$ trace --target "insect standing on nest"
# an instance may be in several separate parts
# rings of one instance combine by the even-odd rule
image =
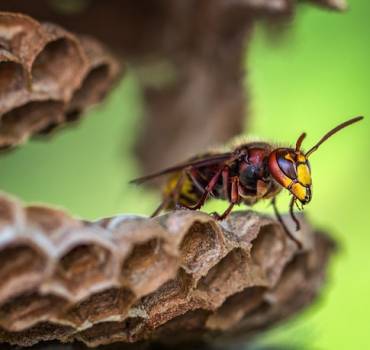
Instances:
[[[300,244],[289,231],[283,221],[277,209],[276,202],[276,196],[285,187],[292,195],[289,207],[290,215],[296,225],[296,230],[300,229],[300,225],[293,211],[295,205],[300,209],[311,200],[312,192],[311,172],[308,158],[329,138],[340,130],[363,119],[363,117],[356,117],[337,126],[324,135],[313,147],[306,152],[301,151],[301,146],[306,134],[302,133],[296,141],[295,148],[285,147],[277,147],[271,144],[263,142],[253,142],[242,144],[230,152],[220,153],[208,153],[197,156],[183,163],[150,175],[133,180],[132,183],[139,184],[164,175],[169,175],[163,191],[163,200],[152,216],[158,215],[161,211],[184,207],[193,210],[200,209],[210,197],[227,200],[230,204],[223,214],[213,213],[213,216],[220,220],[225,219],[229,214],[234,206],[242,203],[250,206],[262,199],[270,199],[277,217],[287,233],[293,240]]]

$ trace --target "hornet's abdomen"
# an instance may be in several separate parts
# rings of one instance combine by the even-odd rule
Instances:
[[[176,208],[176,205],[185,206],[191,206],[198,201],[202,193],[199,190],[188,176],[181,171],[170,176],[167,181],[163,189],[163,197],[166,198],[166,197],[170,198],[168,204],[165,209],[170,210]],[[179,188],[176,194],[176,186],[179,186]],[[181,183],[179,183],[180,177],[181,179]],[[176,195],[177,198],[173,197]]]

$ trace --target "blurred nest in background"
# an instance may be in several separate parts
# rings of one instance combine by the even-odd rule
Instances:
[[[295,0],[156,0],[132,1],[108,0],[104,1],[94,0],[12,0],[1,5],[3,10],[19,11],[33,16],[39,20],[49,21],[60,24],[72,31],[91,35],[124,57],[137,74],[141,85],[146,107],[145,116],[136,148],[143,170],[147,172],[175,163],[214,144],[225,142],[242,131],[248,115],[247,92],[244,88],[245,77],[244,60],[254,25],[258,21],[263,21],[274,33],[280,31],[293,17],[296,4]],[[347,6],[343,0],[314,0],[305,2],[321,5],[329,9],[342,10]]]
[[[77,37],[58,26],[50,23],[40,23],[25,15],[2,12],[0,16],[0,149],[9,148],[24,142],[31,136],[50,133],[55,128],[77,119],[85,109],[101,100],[119,76],[119,64],[107,50],[98,42],[90,37],[82,36]]]

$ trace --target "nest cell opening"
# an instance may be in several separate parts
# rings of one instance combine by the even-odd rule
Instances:
[[[207,275],[201,278],[198,284],[198,288],[202,290],[208,290],[212,294],[227,294],[232,292],[232,283],[240,283],[236,277],[237,274],[240,274],[241,269],[245,270],[247,259],[247,254],[240,248],[236,248],[232,250],[214,266],[208,271]]]
[[[123,317],[135,300],[134,294],[129,290],[125,288],[111,288],[101,292],[95,293],[71,308],[67,313],[66,317],[77,326],[86,322],[91,323],[101,322],[109,318]]]
[[[83,62],[80,56],[80,53],[77,48],[71,40],[65,38],[61,38],[51,42],[49,42],[39,54],[35,60],[32,67],[32,78],[34,90],[38,92],[52,93],[53,92],[59,92],[63,94],[67,91],[71,93],[79,83],[78,77],[81,75]]]
[[[300,291],[297,291],[297,286],[304,286],[309,277],[308,267],[309,263],[309,254],[305,253],[298,255],[294,256],[292,260],[284,267],[281,277],[278,282],[274,289],[273,294],[273,299],[269,298],[268,302],[277,303],[289,302],[293,295],[298,296]],[[306,298],[309,294],[307,288],[303,288]]]
[[[270,224],[261,227],[257,237],[252,241],[251,257],[256,264],[260,266],[265,270],[268,270],[269,268],[273,268],[276,261],[276,256],[280,256],[280,255],[285,248],[285,245],[281,238],[277,233],[276,224]]]
[[[0,148],[7,148],[21,142],[30,135],[44,128],[49,124],[61,119],[63,106],[61,102],[50,101],[42,101],[30,102],[12,110],[3,115],[0,121]]]
[[[20,331],[31,326],[58,314],[65,305],[67,301],[55,295],[41,295],[36,292],[30,292],[11,299],[0,307],[0,322],[1,326],[10,331]]]
[[[61,211],[45,207],[39,206],[34,206],[26,208],[27,221],[31,223],[35,227],[40,230],[46,235],[50,235],[59,231],[73,223],[73,221],[71,218]]]
[[[246,314],[251,312],[259,306],[263,302],[263,298],[266,288],[262,287],[255,286],[253,287],[249,287],[233,295],[229,296],[215,313],[211,315],[207,321],[207,325],[210,329],[221,330],[226,330],[232,327],[243,318]]]
[[[210,223],[205,223],[195,222],[190,228],[188,232],[183,239],[180,246],[182,264],[187,271],[195,272],[205,269],[204,262],[205,261],[209,262],[218,258],[220,248],[217,235],[214,226]]]
[[[70,102],[71,107],[67,112],[67,120],[72,121],[77,120],[75,116],[82,112],[86,107],[94,104],[98,102],[103,99],[107,91],[107,86],[110,81],[110,72],[108,64],[102,64],[95,67],[91,70],[84,79],[81,86],[74,94],[71,103]]]
[[[85,244],[81,244],[73,247],[60,258],[56,273],[57,278],[62,281],[66,287],[71,293],[82,292],[87,292],[88,288],[95,286],[101,282],[104,282],[108,279],[112,278],[113,274],[113,270],[112,253],[105,247],[92,243]]]
[[[26,86],[27,82],[26,75],[24,70],[21,64],[14,62],[4,61],[0,63],[0,96],[5,96],[9,94],[14,93],[14,91],[20,90]]]
[[[46,257],[41,254],[37,249],[25,244],[18,244],[14,245],[8,246],[0,250],[0,267],[1,265],[0,274],[0,301],[5,300],[9,297],[10,293],[20,292],[33,286],[34,284],[38,283],[41,278],[46,266]]]
[[[153,291],[164,283],[170,279],[175,277],[178,267],[176,258],[168,254],[163,248],[163,241],[157,237],[146,242],[139,244],[134,247],[129,255],[123,262],[121,270],[121,275],[122,283],[128,286],[139,296],[145,295]]]

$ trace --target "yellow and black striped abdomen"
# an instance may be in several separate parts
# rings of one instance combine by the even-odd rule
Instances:
[[[202,193],[196,187],[192,181],[187,174],[184,174],[181,170],[169,176],[167,181],[163,189],[163,199],[168,198],[168,204],[165,209],[175,209],[177,204],[181,206],[191,206],[195,204],[199,199]]]

